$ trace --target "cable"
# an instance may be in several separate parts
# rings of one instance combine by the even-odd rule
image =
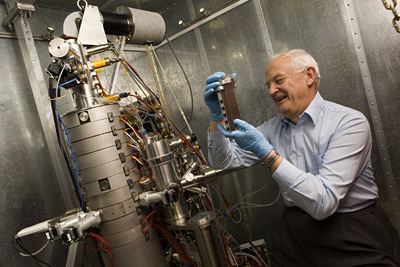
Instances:
[[[261,253],[254,245],[250,240],[244,231],[244,230],[240,224],[240,223],[235,224],[237,225],[240,231],[247,241],[251,246],[254,250],[258,257],[258,259],[262,261]],[[229,203],[224,194],[220,186],[218,184],[218,187],[221,193],[221,195],[229,211],[230,207]],[[232,217],[236,220],[236,219],[233,213],[231,213]],[[268,258],[268,253],[267,256]],[[266,265],[269,266],[271,265]],[[268,259],[269,261],[269,258]]]
[[[142,223],[142,227],[142,231],[145,233],[149,231],[151,226],[152,225],[155,211],[153,210],[145,219]],[[143,229],[144,227],[144,225],[146,221],[150,216],[151,218],[151,219],[149,224],[147,228],[145,229]]]
[[[170,47],[182,71],[188,84],[190,92],[191,98],[191,108],[190,113],[189,120],[187,120],[185,114],[182,109],[172,89],[169,89],[172,94],[180,112],[183,119],[185,123],[185,127],[181,130],[179,131],[183,132],[187,127],[189,131],[192,136],[194,134],[189,124],[192,118],[193,112],[194,107],[193,106],[194,101],[193,100],[193,94],[191,86],[187,76],[178,58],[177,57],[175,52],[168,38],[168,36],[166,36],[167,39]],[[162,73],[167,84],[169,84],[167,79],[165,77],[166,75],[159,60],[157,55],[153,46],[151,45],[152,50],[155,57],[160,67]],[[199,152],[202,158],[205,158],[203,153],[199,148]],[[193,142],[198,146],[198,142],[197,141]],[[174,126],[179,129],[176,125]]]
[[[108,95],[104,89],[104,87],[103,87],[99,78],[97,74],[96,77],[96,78],[99,84],[100,89],[102,90],[103,96],[107,96]]]
[[[155,63],[154,63],[152,55],[150,50],[149,45],[146,44],[145,46],[152,69],[154,78],[156,83],[156,85],[159,91],[160,97],[162,101],[164,108],[165,106],[166,113],[168,116],[168,110],[162,91],[161,86],[158,75]]]
[[[155,58],[159,66],[164,79],[167,86],[165,86],[171,93],[175,101],[183,119],[185,123],[186,127],[184,127],[181,131],[184,131],[185,129],[187,127],[190,133],[194,133],[193,132],[185,115],[178,101],[174,92],[174,90],[172,90],[170,85],[166,77],[165,71],[164,70],[161,64],[153,46],[151,45]],[[193,97],[191,100],[192,100],[193,103]],[[193,112],[193,111],[194,110],[190,111]],[[193,109],[193,104],[192,107]]]
[[[74,79],[73,79],[62,84],[56,87],[58,88],[63,87],[63,86],[73,82],[77,80],[75,77]],[[60,76],[61,78],[61,73]]]
[[[233,208],[231,207],[230,211],[233,212],[241,209],[248,208],[253,208],[268,207],[274,205],[279,199],[281,195],[279,191],[276,198],[273,202],[265,204],[263,204],[250,203],[246,202],[240,203],[240,205],[245,205],[243,206],[237,207],[237,206]]]
[[[167,33],[166,35],[166,39],[170,47],[172,52],[178,63],[184,75],[189,87],[191,98],[191,110],[190,114],[189,119],[188,121],[190,122],[192,118],[193,112],[193,102],[194,104],[193,98],[193,94],[191,85],[185,71],[180,62],[175,52],[169,39]],[[184,127],[183,131],[185,129]]]
[[[191,266],[188,264],[193,264],[193,267],[198,267],[198,264],[194,261],[191,260],[182,246],[175,238],[172,234],[172,233],[167,230],[163,225],[156,223],[153,224],[153,225],[155,229],[169,241],[174,249],[178,254],[185,265],[186,266]]]
[[[198,158],[202,161],[203,165],[207,165],[207,163],[205,161],[198,153],[195,149],[184,136],[183,134],[176,129],[176,127],[174,124],[175,128],[174,126],[173,128],[175,131],[188,146],[194,151]],[[146,106],[150,107],[165,123],[168,123],[160,114],[156,109],[148,104],[142,99],[140,97],[133,95],[129,95],[138,99],[143,102]],[[173,124],[172,120],[171,121]]]
[[[237,246],[236,248],[231,249],[232,251],[236,249],[239,249],[240,253],[242,250],[239,243],[237,241],[230,232],[227,231],[226,228],[225,229],[222,225],[221,227],[224,232],[225,233],[230,236],[230,237]],[[242,262],[236,264],[238,264],[238,265],[242,264]]]
[[[51,265],[38,258],[27,250],[22,243],[22,240],[19,238],[15,238],[17,239],[13,239],[12,242],[13,247],[19,252],[17,253],[21,253],[17,248],[14,243],[14,240],[20,248],[26,253],[33,258],[37,266],[41,267],[43,266],[39,264],[39,262],[49,267],[51,267]]]
[[[76,78],[59,85],[60,79],[61,79],[61,75],[65,68],[65,64],[62,70],[59,75],[59,79],[58,79],[56,88],[54,94],[54,98],[55,100],[53,101],[54,105],[54,109],[56,114],[57,117],[58,115],[57,126],[60,132],[60,129],[59,122],[61,122],[67,137],[76,168],[76,185],[78,190],[80,202],[81,202],[81,209],[84,210],[84,202],[82,193],[80,188],[79,179],[79,172],[77,162],[75,157],[70,139],[65,125],[59,113],[58,114],[57,97],[57,92],[59,88],[65,85],[73,82],[77,80]]]
[[[42,248],[41,248],[37,251],[30,254],[25,254],[20,252],[19,254],[22,256],[27,257],[39,254],[39,253],[45,249],[49,243],[49,240],[47,240],[47,241]]]
[[[244,199],[261,191],[270,184],[273,180],[271,177],[270,180],[263,186],[259,189],[246,195],[239,199],[235,205],[234,206],[241,202]]]
[[[72,144],[70,140],[70,138],[65,125],[59,113],[58,112],[58,116],[60,121],[61,122],[66,134],[70,147],[73,159],[75,164],[76,170],[76,182],[80,199],[81,203],[81,207],[84,212],[84,201],[83,197],[79,183],[79,171],[77,163],[72,146]]]
[[[235,254],[235,255],[244,257],[248,257],[250,258],[258,264],[258,266],[261,266],[262,263],[260,262],[258,258],[253,255],[250,254],[245,252],[238,252],[233,254]],[[267,266],[266,264],[265,266]]]
[[[129,72],[132,77],[142,91],[144,96],[146,96],[146,95],[143,90],[144,89],[148,94],[148,95],[152,97],[152,98],[161,109],[164,114],[165,117],[168,117],[164,109],[162,109],[162,106],[158,100],[157,95],[148,87],[140,76],[136,69],[131,66],[127,61],[123,60],[123,62],[125,62],[129,68]],[[149,102],[148,104],[152,106],[155,109],[157,109],[150,100]],[[169,124],[170,123],[166,124],[169,125]]]
[[[141,164],[143,166],[145,166],[145,163],[143,161],[136,157],[132,155],[131,154],[131,158],[135,160]]]
[[[135,134],[139,141],[139,142],[143,143],[143,139],[138,133],[136,129],[126,120],[122,118],[119,119],[122,121],[131,128],[131,129]]]
[[[90,239],[96,243],[98,247],[95,249],[94,249],[86,242],[87,245],[90,250],[95,251],[95,252],[100,250],[100,247],[103,251],[108,252],[109,252],[110,258],[110,267],[113,267],[114,261],[112,254],[111,248],[109,244],[99,235],[93,233],[88,236],[88,239]],[[103,246],[104,244],[105,246],[105,247]]]

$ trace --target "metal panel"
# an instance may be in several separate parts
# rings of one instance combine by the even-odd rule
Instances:
[[[383,160],[391,163],[394,180],[394,186],[399,194],[400,188],[400,166],[398,163],[400,160],[400,143],[399,139],[400,127],[396,119],[400,106],[398,101],[400,78],[398,74],[400,70],[400,61],[398,45],[400,41],[400,34],[396,32],[392,24],[393,15],[392,12],[385,9],[382,1],[353,1],[365,52],[368,63],[373,86],[375,88],[376,102],[379,107],[380,115],[382,119],[382,125],[385,135],[388,154]],[[392,210],[392,199],[385,195],[385,190],[381,191],[381,196],[388,199],[381,202],[388,211]],[[374,170],[383,176],[383,173],[389,171],[383,166],[377,170],[377,163]],[[398,211],[394,211],[395,216],[399,216]],[[399,208],[398,202],[396,207]],[[399,12],[399,5],[397,9]],[[389,184],[389,191],[391,189]]]
[[[146,240],[142,238],[129,244],[125,246],[120,247],[113,250],[113,255],[115,258],[114,266],[128,266],[132,264],[136,266],[147,266],[150,258],[152,261],[152,266],[165,266],[165,259],[159,257],[155,259],[154,250],[151,249],[158,246],[161,250],[161,247],[158,236],[155,230],[151,229],[149,232],[150,239]],[[130,254],[129,258],[125,257]],[[131,261],[132,258],[135,261]]]
[[[81,175],[85,177],[85,181],[88,182],[92,182],[92,181],[108,177],[109,176],[120,174],[124,172],[123,168],[118,164],[116,164],[113,162],[108,162],[101,165],[87,169],[80,169],[80,171]],[[132,169],[135,164],[134,165],[133,163],[134,162],[126,164],[126,165]]]
[[[383,166],[383,173],[387,186],[389,197],[393,208],[395,225],[400,232],[400,208],[397,190],[396,188],[391,165],[389,158],[386,142],[385,133],[382,127],[382,121],[375,95],[375,91],[373,86],[365,51],[358,24],[358,21],[355,12],[353,0],[344,0],[345,9],[353,38],[353,42],[362,76],[365,90],[373,123],[373,127],[377,141],[377,143],[379,150],[381,162]]]
[[[139,217],[138,217],[137,213],[133,213],[136,209],[135,205],[132,198],[125,201],[117,204],[106,208],[102,208],[102,215],[101,213],[103,225],[102,226],[102,233],[107,234],[111,234],[110,230],[111,231],[116,231],[123,230],[125,229],[115,229],[115,227],[111,224],[112,225],[107,227],[107,226],[106,222],[112,220],[116,219],[118,218],[122,220],[122,219],[133,222],[137,221]],[[121,217],[121,215],[126,215],[128,216]],[[122,225],[126,225],[124,222]]]
[[[102,234],[106,235],[110,235],[125,231],[131,228],[136,227],[139,223],[139,221],[142,216],[138,215],[137,212],[135,212],[128,214],[129,215],[117,219],[112,222],[106,222],[102,223]],[[119,228],[115,228],[115,221],[119,221],[118,222],[120,226]]]
[[[0,39],[0,62],[2,62],[2,84],[0,88],[0,159],[0,200],[2,204],[0,208],[0,236],[3,241],[0,245],[2,252],[0,256],[0,266],[12,266],[19,267],[36,265],[31,258],[20,256],[15,250],[10,243],[16,233],[23,228],[57,216],[64,213],[66,208],[56,177],[56,172],[51,163],[51,154],[45,138],[38,111],[36,107],[20,49],[17,40],[7,39]],[[68,248],[57,244],[47,246],[45,251],[38,255],[43,260],[53,266],[65,264],[67,258]],[[31,252],[35,251],[45,243],[45,239],[37,236],[24,238],[23,241]],[[7,13],[4,5],[0,5],[0,13],[4,18]],[[47,86],[43,84],[45,91]]]
[[[96,121],[92,123],[82,125],[79,127],[68,129],[69,136],[72,143],[83,139],[88,138],[94,135],[102,134],[106,133],[111,135],[112,133],[112,127],[114,127],[116,131],[115,130],[116,135],[123,135],[122,130],[121,132],[121,127],[118,121],[111,122],[107,124],[104,124],[104,120],[102,121]]]
[[[83,169],[94,167],[112,161],[116,161],[120,164],[123,163],[119,158],[119,153],[124,153],[125,157],[125,161],[127,157],[130,162],[131,160],[130,158],[131,152],[128,147],[124,147],[120,150],[118,150],[114,147],[109,147],[111,148],[107,148],[100,150],[96,151],[93,153],[87,154],[77,157],[77,159],[80,165]]]

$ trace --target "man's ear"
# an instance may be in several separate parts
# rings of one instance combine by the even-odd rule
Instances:
[[[306,70],[306,76],[307,74],[306,80],[307,86],[311,86],[316,80],[316,72],[315,68],[310,66]]]

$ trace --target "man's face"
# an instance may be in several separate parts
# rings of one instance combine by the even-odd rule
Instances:
[[[292,66],[290,58],[279,56],[272,61],[267,68],[266,73],[267,86],[269,89],[269,94],[271,98],[276,104],[279,110],[285,118],[289,118],[292,122],[297,124],[299,116],[304,112],[315,96],[316,91],[309,86],[309,71],[307,69],[300,73],[296,73]]]

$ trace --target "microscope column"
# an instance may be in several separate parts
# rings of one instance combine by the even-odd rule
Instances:
[[[152,227],[148,232],[143,233],[141,223],[148,214],[142,211],[133,200],[132,196],[142,192],[141,186],[136,182],[140,177],[131,171],[137,168],[136,164],[131,158],[131,149],[126,145],[127,140],[123,132],[126,126],[119,121],[120,112],[118,103],[100,106],[90,107],[71,112],[63,116],[63,120],[70,138],[79,169],[79,178],[87,203],[87,210],[97,210],[101,212],[102,223],[100,227],[102,236],[111,247],[115,267],[154,266],[167,266],[157,233]]]

